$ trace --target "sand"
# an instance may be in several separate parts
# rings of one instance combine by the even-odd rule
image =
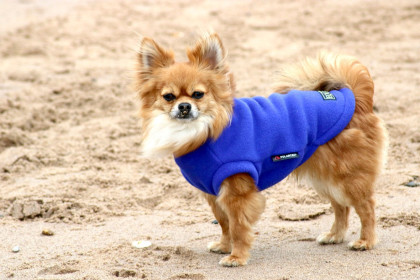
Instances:
[[[5,0],[0,3],[0,279],[147,279],[420,279],[420,186],[420,141],[420,6],[417,0],[361,1],[172,1],[83,1]],[[356,252],[348,250],[346,244],[358,236],[360,223],[353,210],[348,233],[343,244],[322,247],[314,241],[317,235],[329,229],[334,218],[330,206],[307,185],[289,179],[263,192],[267,199],[267,209],[255,227],[256,237],[248,267],[226,268],[217,265],[221,256],[207,252],[206,244],[217,239],[220,233],[209,208],[197,190],[187,184],[171,158],[148,160],[139,157],[141,127],[136,116],[138,107],[136,95],[130,87],[135,51],[141,35],[153,37],[163,45],[174,49],[179,60],[185,59],[184,49],[193,42],[198,30],[210,27],[219,32],[229,53],[229,60],[238,84],[237,96],[268,95],[275,72],[283,65],[324,49],[356,56],[370,69],[376,85],[375,110],[385,121],[390,136],[389,163],[376,184],[378,246],[372,251]],[[132,241],[149,240],[153,245],[142,249],[132,247]],[[52,231],[53,236],[41,235],[44,229]],[[19,246],[19,253],[11,252],[14,246]]]

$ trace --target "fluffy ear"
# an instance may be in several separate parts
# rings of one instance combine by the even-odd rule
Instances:
[[[187,55],[189,59],[192,63],[209,67],[214,70],[222,71],[222,73],[225,69],[225,60],[226,54],[222,43],[219,37],[216,33],[206,33],[198,40],[193,48],[187,50]]]
[[[174,62],[174,55],[172,51],[168,51],[159,46],[155,41],[149,38],[145,37],[141,42],[140,49],[138,55],[138,60],[139,66],[141,73],[146,74],[151,74],[155,69],[160,68],[166,67],[172,65]]]

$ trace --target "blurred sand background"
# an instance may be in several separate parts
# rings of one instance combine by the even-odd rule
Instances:
[[[135,279],[273,279],[420,279],[420,35],[420,2],[415,0],[363,1],[308,0],[292,1],[141,1],[1,0],[0,8],[0,279],[118,279],[128,277]],[[137,117],[137,96],[130,87],[135,51],[141,35],[152,37],[165,46],[173,48],[179,60],[185,60],[184,48],[193,43],[198,31],[211,27],[220,34],[229,53],[229,61],[238,85],[236,96],[268,95],[275,71],[285,64],[324,49],[356,56],[369,68],[376,84],[375,109],[386,122],[390,137],[389,163],[376,184],[378,246],[373,251],[353,253],[345,245],[358,237],[360,224],[353,210],[345,243],[333,246],[320,246],[314,241],[317,235],[328,230],[334,219],[328,202],[320,199],[310,187],[288,179],[264,192],[268,206],[256,228],[256,238],[248,266],[234,269],[218,266],[221,256],[207,252],[205,244],[218,238],[220,233],[209,208],[198,192],[186,183],[172,159],[144,160],[139,157],[140,127]],[[152,247],[138,249],[130,246],[133,240],[151,240]],[[53,230],[54,236],[40,235],[43,229]],[[13,246],[19,246],[20,252],[12,252]]]

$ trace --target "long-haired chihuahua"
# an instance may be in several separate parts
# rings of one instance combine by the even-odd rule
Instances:
[[[253,238],[252,226],[259,218],[265,208],[265,199],[260,191],[277,183],[290,174],[309,179],[319,194],[329,199],[335,214],[335,220],[329,232],[318,235],[317,242],[321,244],[342,243],[348,226],[349,209],[353,206],[361,221],[360,239],[348,243],[350,248],[356,250],[370,250],[376,243],[373,186],[385,160],[386,144],[386,131],[381,120],[373,111],[374,84],[366,67],[352,57],[323,53],[314,58],[308,58],[283,70],[281,75],[276,79],[272,94],[268,97],[234,98],[235,83],[226,60],[226,52],[217,33],[205,33],[187,53],[188,62],[175,62],[173,52],[163,48],[150,38],[142,39],[137,62],[136,85],[141,105],[142,135],[141,154],[149,158],[173,155],[183,175],[190,184],[202,191],[222,229],[222,235],[219,241],[208,243],[208,249],[213,253],[230,254],[219,260],[222,266],[241,266],[247,263]]]

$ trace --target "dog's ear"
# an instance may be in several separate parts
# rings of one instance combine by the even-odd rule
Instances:
[[[203,66],[208,67],[213,70],[224,72],[226,69],[225,61],[226,53],[224,49],[223,45],[219,37],[216,33],[206,33],[198,40],[193,48],[187,50],[187,55],[191,63]]]
[[[159,68],[168,67],[174,63],[174,55],[172,51],[165,50],[161,47],[153,40],[149,38],[145,37],[141,42],[140,49],[138,55],[138,66],[141,74],[143,74],[145,78],[152,73],[155,69]]]

